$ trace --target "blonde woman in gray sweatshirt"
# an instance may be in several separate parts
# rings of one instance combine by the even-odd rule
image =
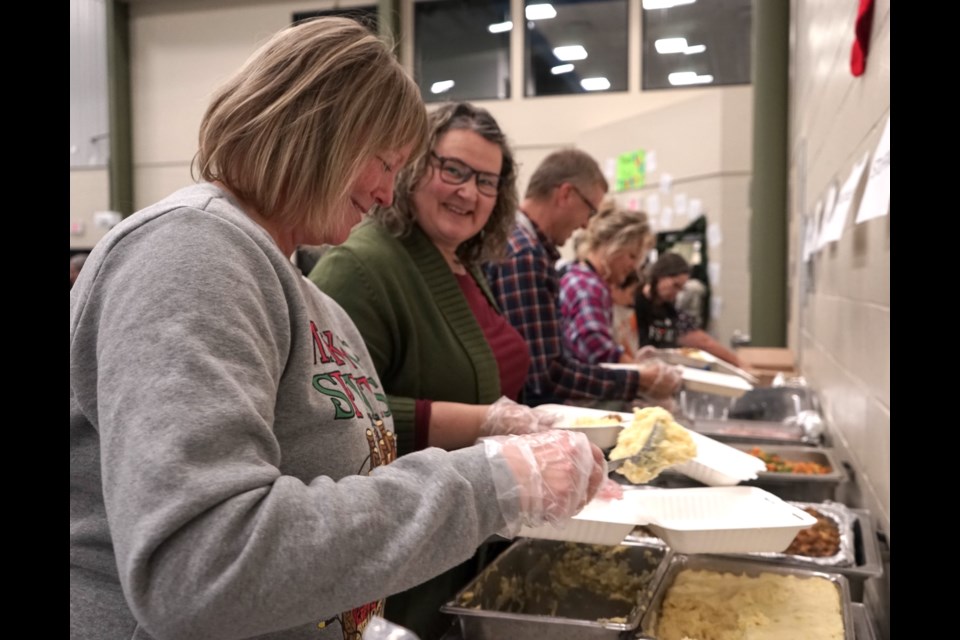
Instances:
[[[340,243],[370,207],[392,201],[395,171],[422,151],[427,121],[418,89],[378,38],[352,20],[325,18],[285,29],[269,40],[215,95],[202,121],[197,165],[202,181],[128,217],[97,244],[71,292],[70,361],[71,639],[221,638],[358,638],[373,615],[382,613],[384,599],[463,562],[492,534],[514,535],[522,524],[552,523],[575,513],[595,494],[603,476],[602,454],[579,434],[539,430],[536,414],[518,405],[495,404],[486,412],[479,444],[451,453],[432,448],[397,459],[392,421],[375,368],[357,329],[341,308],[299,273],[289,259],[296,246]]]

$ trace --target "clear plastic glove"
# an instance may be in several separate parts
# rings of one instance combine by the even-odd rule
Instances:
[[[670,397],[677,393],[682,385],[682,369],[678,366],[670,365],[658,359],[648,358],[639,364],[639,369],[641,380],[640,387],[645,395],[657,399]]]
[[[623,486],[619,483],[607,476],[602,483],[595,497],[596,499],[611,500],[619,500],[623,499]]]
[[[640,348],[634,355],[634,360],[637,362],[641,362],[648,359],[652,358],[656,358],[658,354],[656,348],[652,346],[648,345]]]
[[[416,634],[409,630],[394,623],[388,621],[378,616],[372,616],[364,630],[362,636],[362,640],[420,640]]]
[[[501,397],[489,407],[484,420],[480,427],[480,437],[511,435],[518,435],[542,432],[552,428],[559,419],[557,415],[543,410],[533,409],[529,407],[515,402],[506,397]]]
[[[549,430],[544,432],[526,435],[493,437],[482,440],[491,469],[499,505],[506,521],[506,527],[499,535],[514,537],[523,525],[535,527],[545,524],[557,524],[580,511],[595,495],[606,476],[606,463],[602,451],[590,442],[583,433],[563,430]]]

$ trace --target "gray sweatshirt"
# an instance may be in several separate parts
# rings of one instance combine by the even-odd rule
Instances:
[[[214,185],[202,184],[186,188],[126,219],[98,243],[71,292],[70,361],[70,410],[71,638],[101,640],[155,638],[358,638],[370,615],[382,613],[383,597],[404,590],[466,560],[487,537],[504,527],[488,462],[480,445],[449,453],[430,449],[397,459],[389,411],[371,359],[354,325],[338,305],[303,277],[265,232]]]

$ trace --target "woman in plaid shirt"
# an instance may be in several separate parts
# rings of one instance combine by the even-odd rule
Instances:
[[[635,271],[652,244],[653,238],[647,216],[644,212],[621,209],[613,200],[606,200],[597,215],[590,220],[576,263],[561,277],[559,294],[563,337],[567,348],[580,360],[593,364],[635,362],[634,354],[616,341],[613,323],[614,308],[610,289],[624,282]]]

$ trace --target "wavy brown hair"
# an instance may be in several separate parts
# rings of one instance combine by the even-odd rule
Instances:
[[[203,118],[199,135],[199,151],[194,161],[200,176],[206,181],[220,180],[236,195],[253,206],[260,215],[287,225],[306,226],[321,232],[340,227],[343,214],[335,208],[343,202],[364,164],[377,154],[415,144],[411,158],[422,153],[427,131],[426,111],[418,88],[394,57],[388,45],[355,20],[325,16],[289,27],[274,35],[216,92]]]
[[[464,264],[474,266],[487,261],[497,260],[505,256],[508,236],[514,225],[518,199],[516,188],[517,169],[512,150],[505,135],[494,118],[487,110],[465,102],[444,104],[429,114],[428,150],[433,150],[441,137],[451,130],[469,130],[498,145],[502,153],[502,163],[498,193],[492,213],[481,231],[462,243],[457,249],[457,255]],[[371,215],[395,235],[402,236],[410,232],[416,222],[416,212],[413,208],[413,193],[428,173],[437,170],[430,161],[429,153],[425,153],[398,173],[393,206],[385,208],[376,207]]]

